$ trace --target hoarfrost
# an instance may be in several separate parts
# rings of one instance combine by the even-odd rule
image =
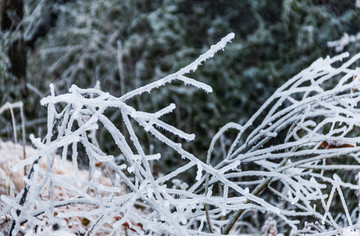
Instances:
[[[37,151],[33,156],[14,166],[14,171],[29,165],[32,169],[25,181],[24,189],[15,198],[2,196],[5,207],[1,214],[11,214],[13,220],[9,232],[16,235],[24,223],[32,229],[44,224],[39,218],[62,219],[69,217],[87,217],[90,221],[85,235],[94,235],[99,231],[115,236],[125,227],[141,234],[208,235],[207,230],[211,228],[214,234],[230,233],[239,234],[241,223],[240,216],[245,212],[267,213],[273,216],[264,230],[275,232],[279,221],[294,232],[299,232],[300,218],[312,217],[323,222],[339,232],[343,230],[328,211],[336,191],[339,195],[351,233],[355,228],[342,193],[343,188],[359,190],[357,185],[341,180],[338,176],[328,177],[322,173],[332,169],[360,170],[360,165],[335,164],[326,161],[341,157],[359,159],[359,138],[353,133],[360,121],[360,92],[359,69],[352,69],[360,54],[355,55],[338,67],[331,66],[345,59],[345,54],[318,60],[280,87],[245,124],[228,123],[212,139],[206,158],[206,163],[186,150],[179,144],[158,130],[162,129],[188,141],[194,140],[195,135],[186,133],[160,119],[177,108],[173,104],[153,113],[137,110],[126,103],[129,99],[177,80],[209,92],[213,91],[210,86],[185,76],[215,54],[234,38],[234,34],[229,34],[189,65],[175,73],[118,97],[103,92],[98,88],[82,89],[72,85],[67,94],[55,95],[54,85],[50,86],[51,94],[40,102],[48,108],[47,133],[43,139],[30,136]],[[177,152],[182,164],[160,174],[154,173],[152,163],[162,158],[161,154],[148,153],[144,144],[140,142],[135,124],[156,139]],[[62,159],[71,157],[77,186],[67,184],[66,179],[52,170],[56,153],[62,153]],[[101,149],[94,134],[102,126],[111,136],[121,157],[121,164],[115,161],[120,159]],[[83,158],[79,151],[81,145],[85,150],[85,157],[89,159],[89,178],[82,178],[77,165],[78,158]],[[117,109],[123,118],[124,128],[118,127],[104,114],[110,108]],[[53,199],[54,187],[73,191],[74,195],[66,199]],[[107,175],[112,180],[111,187],[97,184],[102,175]],[[260,195],[265,189],[275,195],[276,199],[269,201]],[[195,168],[196,175],[190,185],[183,181]],[[46,170],[37,167],[40,159],[47,159],[48,166]],[[235,132],[236,137],[224,144],[226,132]],[[55,216],[53,212],[62,207],[67,207],[71,210]],[[49,199],[39,197],[42,192],[48,192]],[[86,211],[73,210],[80,206],[86,206]],[[221,148],[220,153],[215,146],[220,142]],[[330,194],[325,191],[328,186],[332,186]],[[291,206],[283,210],[284,204]],[[66,154],[71,149],[71,155]]]

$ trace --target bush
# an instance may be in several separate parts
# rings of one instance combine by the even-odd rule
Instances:
[[[192,63],[177,72],[117,97],[96,88],[82,89],[73,85],[67,94],[56,95],[54,86],[50,85],[51,94],[40,101],[47,106],[47,134],[42,140],[31,134],[30,139],[37,150],[35,154],[13,167],[15,171],[27,166],[31,167],[23,190],[14,198],[2,195],[1,200],[6,204],[0,215],[11,214],[12,222],[8,233],[15,235],[23,230],[41,231],[59,222],[68,222],[75,218],[83,219],[82,226],[77,229],[79,234],[93,235],[99,233],[116,235],[125,229],[140,234],[169,235],[201,235],[227,233],[249,233],[274,235],[278,232],[296,234],[325,232],[330,235],[358,232],[356,207],[348,207],[349,197],[360,188],[355,179],[359,165],[358,129],[360,93],[359,70],[352,65],[360,58],[360,53],[335,68],[348,54],[341,54],[332,58],[319,59],[280,87],[244,125],[229,122],[214,135],[205,162],[181,147],[183,142],[174,141],[174,136],[187,141],[194,140],[195,135],[186,133],[163,120],[163,116],[173,111],[177,105],[171,104],[154,112],[141,111],[128,103],[143,93],[149,93],[171,82],[177,81],[211,92],[210,86],[185,76],[224,47],[235,35],[229,34]],[[53,168],[57,153],[64,160],[70,156],[74,169],[74,179],[54,173]],[[173,149],[177,154],[170,157],[176,165],[160,170],[153,168],[158,160],[164,158],[167,149]],[[98,129],[110,136],[116,149],[106,152],[98,141]],[[79,175],[78,158],[87,158],[89,162],[89,178]],[[162,142],[163,146],[152,148],[142,143],[139,137],[149,134],[150,141]],[[118,127],[110,120],[107,110],[120,113],[123,125]],[[107,176],[111,181],[110,187],[99,182],[100,176]],[[38,164],[41,159],[47,159],[47,170],[39,168]],[[63,189],[74,193],[70,196],[58,195]],[[338,175],[333,171],[347,171],[348,175]],[[331,204],[334,200],[342,202],[341,207]],[[196,173],[192,179],[191,171]]]

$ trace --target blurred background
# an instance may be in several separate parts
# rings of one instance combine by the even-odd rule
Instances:
[[[230,32],[234,32],[236,36],[231,44],[189,76],[213,87],[214,92],[210,94],[176,83],[129,101],[137,109],[145,111],[156,111],[173,102],[177,107],[176,112],[163,118],[167,121],[186,132],[196,134],[196,140],[183,146],[198,157],[204,160],[211,139],[221,126],[231,121],[241,123],[247,120],[279,86],[320,57],[337,55],[334,48],[328,46],[327,42],[340,39],[344,34],[355,35],[360,31],[360,3],[355,0],[265,0],[259,1],[247,0],[235,1],[215,0],[203,1],[181,0],[101,0],[35,0],[31,1],[15,0],[0,0],[0,106],[8,102],[23,101],[26,120],[26,133],[42,137],[46,132],[46,107],[40,106],[40,99],[49,94],[49,84],[54,82],[56,94],[66,93],[73,83],[83,88],[94,87],[98,80],[102,90],[118,96],[176,71],[188,64]],[[10,112],[3,112],[0,116],[0,136],[2,140],[14,140]],[[111,136],[99,130],[98,135],[100,146],[106,151],[116,153],[113,143],[107,141]],[[150,151],[162,147],[144,133],[143,140],[144,148]],[[170,167],[175,160],[171,150],[163,149],[163,163]],[[342,49],[352,55],[358,52],[360,44],[355,40]],[[120,127],[122,119],[117,111],[106,111],[109,118]],[[20,115],[14,114],[19,124]],[[22,128],[18,124],[19,137]]]

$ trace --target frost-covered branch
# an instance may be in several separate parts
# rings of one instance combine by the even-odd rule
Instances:
[[[327,43],[328,47],[333,47],[338,52],[342,52],[345,47],[351,43],[356,42],[360,40],[360,33],[358,33],[355,35],[350,35],[346,33],[338,40],[332,41],[331,41]]]

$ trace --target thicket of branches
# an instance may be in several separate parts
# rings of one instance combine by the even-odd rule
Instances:
[[[0,134],[2,138],[16,140],[21,131],[34,133],[29,140],[37,150],[36,154],[17,165],[15,169],[29,168],[24,189],[15,195],[2,196],[1,215],[10,221],[4,232],[15,234],[30,229],[39,231],[72,218],[86,219],[76,233],[94,234],[98,232],[117,234],[124,229],[140,234],[203,234],[240,233],[274,235],[278,233],[344,235],[358,234],[359,210],[357,174],[359,167],[358,146],[359,96],[358,53],[349,58],[347,53],[312,61],[332,51],[327,46],[357,51],[356,35],[346,45],[341,41],[325,42],[340,38],[344,31],[354,35],[360,30],[355,1],[280,1],[206,1],[202,3],[184,0],[170,1],[64,1],[20,1],[25,12],[12,18],[10,13],[19,14],[11,5],[0,3],[1,24],[0,65],[0,105],[7,103],[0,108]],[[72,178],[58,174],[52,167],[59,159],[72,161],[76,184],[63,185]],[[198,66],[226,44],[234,35],[229,35],[208,50],[221,36],[234,30],[238,36],[218,57],[208,61],[194,73]],[[40,168],[37,163],[47,159],[47,169]],[[81,176],[79,168],[89,170],[88,177]],[[21,115],[15,116],[12,108],[21,108]],[[103,177],[113,180],[106,185],[99,180]],[[21,117],[22,125],[13,125],[18,121],[13,117]],[[197,92],[196,87],[212,93]],[[65,191],[73,194],[59,196]],[[39,100],[48,110],[40,107]]]
[[[212,57],[235,36],[232,32],[189,65],[170,75],[116,97],[97,88],[82,89],[73,84],[68,93],[56,95],[54,85],[50,85],[51,94],[40,101],[47,107],[47,132],[44,138],[29,136],[37,152],[13,167],[13,171],[22,171],[24,166],[31,166],[23,189],[13,198],[2,195],[1,199],[5,205],[0,215],[11,214],[12,221],[7,232],[12,236],[29,229],[39,232],[54,224],[85,216],[89,223],[74,232],[91,235],[101,232],[115,236],[127,228],[139,234],[192,235],[253,233],[258,234],[273,235],[279,232],[289,232],[293,234],[336,235],[349,235],[359,232],[359,207],[349,204],[349,197],[360,189],[355,180],[359,169],[359,145],[360,92],[359,69],[353,65],[360,58],[358,54],[339,65],[349,54],[345,53],[332,58],[318,59],[310,66],[281,86],[245,124],[228,123],[213,137],[205,162],[183,148],[181,144],[168,137],[170,133],[186,141],[194,140],[196,135],[186,133],[163,121],[163,117],[177,109],[174,103],[153,112],[139,110],[128,104],[129,100],[177,81],[212,93],[212,87],[187,76],[206,60]],[[70,156],[75,174],[75,183],[71,184],[69,177],[52,172],[57,153],[64,161]],[[120,155],[115,155],[102,149],[95,135],[100,126],[110,135]],[[166,147],[178,153],[172,157],[178,164],[167,170],[154,171],[153,164],[163,158]],[[164,144],[164,148],[147,151],[139,138],[146,133]],[[124,126],[116,126],[105,111],[112,108],[120,112]],[[78,158],[89,158],[89,177],[79,175]],[[111,178],[110,187],[99,182],[101,175]],[[237,138],[231,140],[224,134],[234,129]],[[184,177],[192,170],[197,173],[190,182]],[[46,159],[47,169],[41,169],[38,164],[41,159]],[[347,171],[348,175],[339,176],[335,170]],[[333,201],[341,202],[340,209],[332,206]],[[73,195],[59,195],[64,190],[70,191]],[[85,150],[86,156],[79,155],[80,148]],[[263,223],[264,213],[269,218]],[[133,127],[141,127],[142,132]],[[222,148],[216,148],[218,142]]]

